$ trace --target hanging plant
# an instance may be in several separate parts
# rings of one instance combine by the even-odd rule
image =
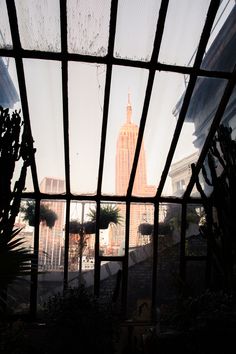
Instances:
[[[139,225],[138,230],[139,231],[141,235],[152,235],[153,231],[153,225],[148,223],[143,223]]]
[[[71,220],[69,223],[69,233],[72,234],[80,234],[82,232],[82,228],[83,228],[82,224],[80,223],[76,220]]]
[[[40,222],[45,222],[46,224],[49,228],[53,228],[57,219],[57,214],[46,205],[41,203],[40,208]],[[35,226],[35,202],[33,201],[27,201],[25,206],[20,207],[20,211],[24,213],[23,220],[28,222],[30,226]]]
[[[110,223],[116,224],[116,225],[121,223],[122,218],[120,215],[120,209],[116,206],[109,205],[105,206],[102,206],[100,210],[100,214],[99,227],[101,229],[107,229]],[[89,213],[86,215],[89,217],[90,221],[96,223],[96,209],[90,209]]]

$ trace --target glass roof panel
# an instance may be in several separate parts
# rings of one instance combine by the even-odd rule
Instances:
[[[173,114],[173,109],[177,101],[185,89],[185,80],[188,78],[181,74],[165,72],[156,72],[151,98],[147,118],[143,140],[143,152],[141,148],[139,159],[140,168],[137,169],[136,174],[133,192],[133,195],[154,196],[160,180],[172,139],[176,124],[176,119]],[[146,164],[146,168],[141,167]]]
[[[61,50],[60,29],[60,8],[58,0],[16,0],[15,2],[16,6],[19,30],[20,38],[22,47],[26,49],[44,51],[48,51],[57,52]]]
[[[191,176],[191,163],[196,162],[200,153],[208,133],[222,96],[226,84],[226,80],[213,78],[207,78],[199,77],[196,83],[186,117],[173,158],[168,178],[167,178],[163,192],[164,195],[174,195],[180,197],[182,196],[185,189]],[[171,178],[176,182],[174,183],[180,182],[172,192],[168,187],[171,185]],[[178,114],[179,109],[177,107],[174,114]],[[178,107],[178,102],[175,106]]]
[[[159,11],[161,0],[156,1],[152,0],[148,1],[136,0],[125,1],[125,0],[118,1],[118,9],[116,33],[114,52],[115,57],[127,58],[133,60],[149,61],[151,57]]]
[[[182,0],[178,0],[178,5],[175,0],[171,0],[169,4],[160,51],[158,61],[164,63],[176,65],[181,65],[192,66],[194,60],[205,21],[207,12],[211,0],[200,0],[196,1]]]
[[[64,145],[62,111],[62,98],[61,75],[61,66],[60,62],[42,60],[24,59],[24,67],[28,96],[29,110],[31,122],[32,134],[35,141],[34,145],[36,149],[35,158],[36,160],[39,183],[46,177],[61,180],[65,180],[64,149]],[[66,190],[64,187],[57,190],[52,189],[51,193],[62,193]]]
[[[69,127],[70,147],[71,187],[72,193],[90,193],[96,193],[100,152],[102,120],[103,114],[103,110],[104,92],[106,69],[105,65],[83,63],[69,62],[69,83],[68,87],[69,93]]]
[[[148,73],[147,70],[141,69],[121,67],[114,66],[112,76],[110,99],[108,120],[106,144],[103,177],[102,192],[104,194],[126,195],[135,149],[139,123],[141,118]],[[123,176],[122,178],[120,174],[121,172]]]
[[[234,0],[223,0],[218,10],[216,18],[214,22],[210,38],[206,49],[206,53],[204,59],[202,63],[202,68],[208,70],[231,71],[233,70],[235,63],[235,52],[236,42],[235,25],[236,5]]]
[[[68,27],[68,52],[88,55],[105,56],[107,53],[109,30],[110,13],[111,1],[107,0],[68,0],[67,3]]]
[[[1,0],[3,1],[0,1],[0,11],[1,15],[0,22],[0,48],[11,49],[12,49],[12,41],[10,28],[8,14],[5,0]]]

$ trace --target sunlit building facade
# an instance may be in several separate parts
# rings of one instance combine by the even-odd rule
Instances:
[[[139,127],[132,120],[132,107],[130,98],[130,94],[128,94],[128,101],[126,109],[126,120],[120,130],[117,141],[116,154],[116,195],[125,195],[127,191],[134,157],[138,135]],[[153,207],[149,205],[133,204],[131,207],[130,230],[130,238],[129,243],[131,248],[140,245],[140,236],[138,233],[138,227],[140,223],[145,222],[153,223]],[[155,187],[147,184],[146,158],[144,146],[144,141],[141,147],[132,194],[140,196],[151,196],[155,195]],[[118,227],[120,237],[124,238],[124,225]],[[125,221],[125,209],[121,207],[121,211],[123,219],[123,225]],[[118,241],[122,244],[121,240]]]

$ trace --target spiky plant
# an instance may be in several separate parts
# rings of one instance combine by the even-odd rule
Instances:
[[[101,206],[100,212],[99,227],[100,229],[104,229],[108,227],[110,223],[116,224],[116,225],[121,223],[122,219],[122,218],[120,214],[120,210],[117,206],[111,205]],[[91,222],[96,222],[96,218],[97,214],[96,209],[90,209],[88,214],[87,215],[89,218]]]
[[[13,283],[16,278],[23,276],[30,274],[31,266],[31,260],[33,259],[33,255],[30,252],[24,245],[25,241],[19,234],[22,229],[20,227],[9,232],[3,233],[0,238],[0,312],[5,308],[6,300],[6,292],[9,285]]]

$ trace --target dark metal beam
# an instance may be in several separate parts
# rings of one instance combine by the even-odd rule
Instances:
[[[67,49],[67,1],[63,0],[60,0],[60,6],[61,40],[62,62],[62,89],[63,111],[63,116],[64,138],[64,151],[65,175],[66,193],[70,193],[70,174],[69,151],[69,123],[68,100],[68,62],[66,57]]]
[[[194,73],[198,76],[207,77],[220,78],[225,79],[229,79],[231,75],[231,72],[226,72],[214,70],[209,70],[200,68],[196,69],[196,68],[177,65],[168,64],[156,62],[157,63],[152,63],[149,61],[132,60],[123,58],[117,58],[113,57],[112,60],[113,65],[145,69],[149,70],[151,67],[157,71],[165,71],[170,72],[181,73],[186,75],[190,75]],[[18,57],[44,60],[57,61],[61,61],[65,59],[65,55],[60,52],[49,52],[34,50],[35,51],[21,49],[20,51],[5,49],[0,47],[0,56],[9,57]],[[102,64],[107,65],[112,59],[107,55],[103,57],[99,56],[84,55],[80,54],[70,53],[66,53],[66,59],[69,61],[80,62],[84,62],[98,64]]]
[[[164,25],[168,7],[169,0],[163,0],[161,4],[156,30],[156,34],[155,35],[153,51],[150,64],[151,66],[148,79],[146,91],[143,108],[139,129],[135,152],[133,163],[131,171],[129,183],[127,191],[127,197],[131,196],[135,178],[142,142],[146,121],[149,105],[151,97],[152,90],[155,74],[155,65],[157,62],[161,44],[161,42],[164,30]]]
[[[20,55],[21,45],[18,27],[17,15],[16,14],[15,2],[13,0],[6,2],[8,13],[10,25],[12,39],[13,43],[13,47],[16,54],[15,58],[17,75],[18,79],[19,88],[20,92],[22,109],[25,123],[28,130],[28,135],[29,143],[32,147],[31,172],[33,181],[34,189],[37,193],[39,190],[38,179],[37,174],[37,170],[35,161],[35,157],[33,151],[33,144],[34,140],[33,140],[30,121],[28,103],[26,85],[24,72],[23,61]]]
[[[99,238],[99,230],[100,208],[100,199],[101,193],[103,172],[106,141],[109,102],[111,82],[112,70],[112,61],[114,46],[116,26],[117,12],[118,4],[118,0],[112,0],[111,4],[110,19],[110,26],[108,46],[108,53],[107,55],[108,59],[106,76],[105,87],[104,99],[103,112],[103,118],[101,136],[100,156],[99,165],[98,175],[97,194],[98,199],[97,201],[96,224],[95,249],[95,261],[94,284],[94,291],[96,295],[99,295],[100,279],[100,266],[99,253],[100,249]]]
[[[98,178],[97,193],[98,196],[101,195],[102,177],[103,176],[104,160],[106,140],[107,129],[108,113],[109,107],[110,89],[111,85],[112,67],[112,60],[114,48],[115,35],[116,27],[118,0],[112,0],[111,6],[110,27],[108,47],[108,53],[107,55],[108,59],[106,76],[105,89],[104,97],[103,114],[103,119],[101,137],[100,157],[99,166]]]

